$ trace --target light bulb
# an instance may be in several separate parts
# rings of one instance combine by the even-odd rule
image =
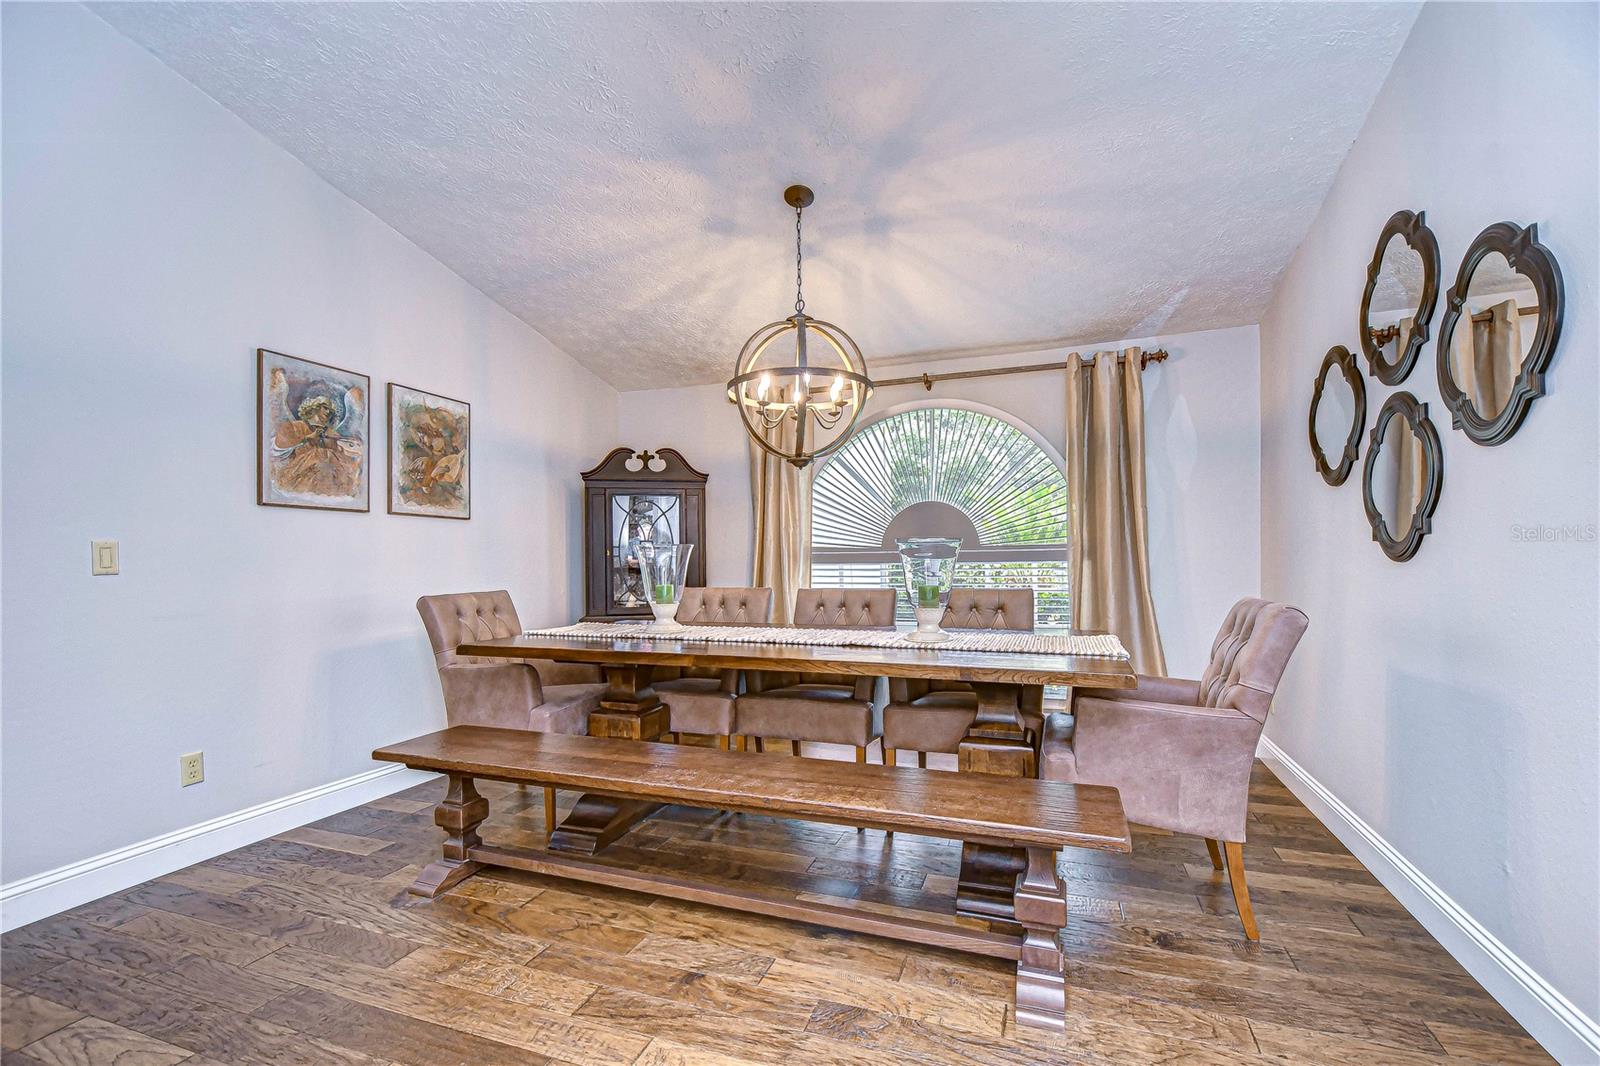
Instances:
[[[840,400],[844,383],[843,377],[835,373],[830,390],[830,399],[836,406]]]
[[[793,388],[793,402],[798,405],[801,400],[801,388],[800,383],[796,381]]]
[[[764,373],[758,381],[757,392],[757,398],[764,401],[771,384],[770,378],[770,374]]]

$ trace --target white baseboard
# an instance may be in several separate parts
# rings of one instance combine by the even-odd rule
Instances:
[[[391,764],[203,822],[0,886],[0,930],[7,931],[285,831],[414,786],[436,776]]]
[[[1600,1061],[1600,1026],[1514,953],[1359,816],[1273,742],[1263,736],[1258,755],[1280,779],[1375,876],[1440,943],[1555,1059],[1568,1066],[1592,1066]]]

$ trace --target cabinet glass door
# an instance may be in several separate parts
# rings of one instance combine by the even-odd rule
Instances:
[[[676,493],[611,493],[610,498],[610,597],[613,608],[634,609],[648,607],[639,561],[642,556],[649,556],[658,548],[680,544],[682,533],[682,496]]]

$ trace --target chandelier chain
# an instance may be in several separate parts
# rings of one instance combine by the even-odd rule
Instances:
[[[802,290],[803,277],[802,272],[802,218],[803,208],[796,207],[796,299],[794,307],[796,314],[800,314],[804,312],[805,303],[803,299]]]

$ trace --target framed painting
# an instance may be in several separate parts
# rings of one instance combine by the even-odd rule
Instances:
[[[388,386],[389,462],[388,512],[394,514],[460,519],[471,518],[471,495],[470,404],[392,382]]]
[[[265,349],[258,349],[258,408],[257,461],[258,503],[262,505],[367,512],[370,498],[369,411],[370,377],[321,363]]]

